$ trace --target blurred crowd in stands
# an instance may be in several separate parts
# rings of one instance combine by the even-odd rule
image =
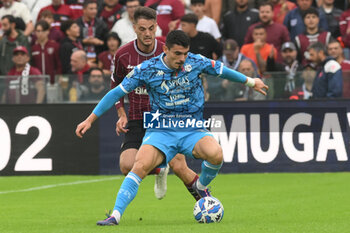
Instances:
[[[118,48],[135,39],[136,35],[133,29],[133,15],[137,7],[143,5],[156,9],[158,19],[157,39],[164,41],[169,30],[182,29],[191,39],[190,52],[197,53],[212,59],[218,59],[227,66],[248,76],[262,78],[270,87],[269,99],[297,99],[350,97],[350,80],[348,76],[350,68],[350,0],[226,0],[17,0],[2,0],[0,7],[1,26],[0,31],[0,91],[1,103],[45,103],[53,95],[62,101],[97,101],[109,90],[109,78],[114,69],[113,57]],[[258,100],[265,98],[242,86],[208,76],[203,76],[207,101],[234,100]]]

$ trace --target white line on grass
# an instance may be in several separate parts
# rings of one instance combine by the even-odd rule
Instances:
[[[87,180],[81,180],[73,182],[66,183],[62,183],[50,185],[46,185],[42,186],[34,187],[26,189],[16,190],[0,191],[0,194],[4,194],[22,192],[28,192],[38,190],[53,188],[61,186],[67,186],[81,184],[89,183],[100,182],[104,181],[121,179],[121,177],[114,177],[110,178],[99,179]]]

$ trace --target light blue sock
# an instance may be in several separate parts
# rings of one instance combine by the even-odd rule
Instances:
[[[120,214],[121,215],[123,214],[126,208],[134,198],[136,196],[140,183],[142,180],[139,176],[132,172],[129,172],[127,176],[125,178],[119,190],[116,200],[114,210],[117,210]]]
[[[203,161],[201,167],[201,174],[199,178],[199,182],[204,186],[207,186],[217,175],[219,171],[222,166],[222,163],[218,165],[214,165],[206,161]]]

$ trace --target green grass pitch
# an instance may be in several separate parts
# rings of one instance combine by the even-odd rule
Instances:
[[[127,209],[119,226],[107,227],[96,226],[96,221],[103,219],[105,211],[113,208],[117,190],[123,180],[123,176],[34,176],[0,177],[0,233],[48,233],[59,232],[66,233],[121,232],[163,232],[213,232],[244,233],[273,232],[284,233],[289,232],[296,233],[305,232],[309,233],[350,232],[350,173],[310,173],[288,174],[275,173],[276,174],[220,174],[211,185],[213,196],[217,197],[223,204],[225,211],[224,217],[221,223],[213,224],[200,224],[196,223],[192,214],[194,201],[179,179],[173,175],[168,175],[168,191],[166,197],[162,200],[156,200],[153,192],[154,176],[147,177],[141,184],[138,195]]]

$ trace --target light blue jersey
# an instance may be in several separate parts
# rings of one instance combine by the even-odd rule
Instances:
[[[181,70],[175,70],[171,69],[165,64],[164,59],[165,54],[163,54],[144,62],[138,66],[131,72],[130,72],[120,85],[125,92],[130,92],[139,86],[145,85],[150,97],[150,103],[152,112],[156,112],[158,109],[161,114],[177,116],[181,115],[194,118],[200,121],[203,117],[204,95],[202,81],[199,74],[206,73],[217,76],[222,75],[223,65],[221,62],[212,60],[199,55],[189,53]]]

